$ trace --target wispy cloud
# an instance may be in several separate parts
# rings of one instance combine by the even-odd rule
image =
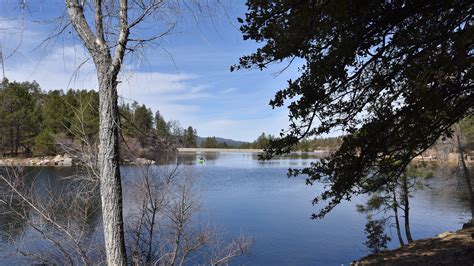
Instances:
[[[194,38],[186,34],[172,36],[177,38],[166,42],[171,48],[166,51],[174,56],[172,60],[159,54],[159,49],[148,49],[143,63],[129,59],[119,78],[119,94],[123,102],[134,100],[147,105],[154,111],[159,110],[167,119],[180,120],[183,126],[193,125],[201,136],[217,136],[252,141],[262,132],[276,134],[287,125],[287,109],[271,110],[268,103],[276,88],[282,87],[288,77],[282,76],[277,79],[261,72],[240,71],[236,73],[229,73],[229,66],[235,63],[246,50],[251,51],[254,47],[246,46],[235,39],[240,39],[240,33],[232,32],[229,37],[226,31],[223,36],[209,38],[213,43],[213,47],[204,46]],[[47,28],[25,26],[25,31],[20,35],[13,34],[23,27],[14,21],[4,20],[0,17],[0,28],[12,29],[7,33],[0,31],[0,41],[5,49],[21,45],[14,55],[6,61],[6,75],[10,80],[27,81],[37,80],[43,90],[64,89],[97,89],[97,80],[94,65],[87,52],[77,40],[69,41],[58,40],[57,46],[49,46],[44,49],[35,49],[49,32]]]
[[[57,48],[41,58],[33,57],[19,62],[9,61],[5,66],[5,71],[8,78],[12,80],[36,80],[45,90],[73,88],[84,89],[95,89],[97,85],[94,67],[81,47],[75,47],[71,46],[69,47]]]
[[[264,117],[259,118],[243,119],[236,118],[222,119],[217,118],[215,119],[208,119],[198,126],[203,129],[200,133],[201,136],[223,136],[239,140],[250,141],[254,140],[263,132],[275,135],[278,135],[281,130],[287,128],[288,118],[286,110],[280,110],[274,114],[268,114]]]
[[[220,92],[223,94],[227,94],[237,91],[237,89],[235,88],[230,88],[226,89]]]

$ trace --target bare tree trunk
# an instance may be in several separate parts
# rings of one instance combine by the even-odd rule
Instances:
[[[150,227],[148,237],[148,248],[146,254],[146,262],[151,262],[151,260],[153,253],[153,238],[154,230],[156,223],[155,221],[157,212],[157,208],[155,207],[153,207],[151,213],[152,219],[149,226]]]
[[[13,132],[13,124],[10,124],[10,142],[9,140],[10,148],[10,152],[11,150],[10,155],[12,157],[17,155],[14,155],[14,147],[13,142],[14,144],[13,137],[14,133]]]
[[[464,176],[468,189],[470,201],[471,216],[471,220],[470,223],[474,225],[474,194],[472,185],[471,180],[470,172],[466,164],[464,156],[464,150],[461,143],[459,134],[456,134],[456,136],[458,144],[458,148],[460,155],[460,159],[463,170]]]
[[[175,233],[176,233],[176,236],[174,245],[170,261],[170,265],[175,265],[175,264],[180,248],[181,239],[183,228],[181,221],[178,221],[178,228]]]
[[[124,237],[124,230],[122,208],[122,191],[119,164],[119,121],[117,101],[117,78],[124,62],[125,52],[135,50],[127,46],[132,42],[137,47],[166,35],[169,31],[161,34],[143,38],[130,38],[130,30],[139,24],[143,23],[163,6],[163,1],[140,1],[118,0],[114,1],[94,0],[87,1],[81,0],[65,0],[67,11],[72,25],[79,36],[84,46],[89,52],[96,67],[99,84],[99,115],[100,119],[99,136],[99,148],[98,159],[102,205],[102,211],[107,261],[107,265],[125,265],[127,260]],[[90,27],[92,22],[96,27]]]
[[[20,127],[17,123],[16,127],[16,131],[15,146],[15,157],[18,156],[18,151],[20,144]]]
[[[403,184],[402,183],[404,202],[404,216],[405,230],[406,236],[408,243],[414,242],[413,241],[411,234],[410,226],[409,221],[409,194],[407,182],[407,178],[406,176],[402,176],[402,180]]]
[[[117,101],[117,77],[122,65],[129,33],[128,16],[128,0],[120,0],[119,7],[119,29],[118,38],[115,49],[115,57],[111,56],[111,51],[106,43],[102,8],[104,4],[102,0],[94,0],[94,11],[95,33],[91,30],[85,15],[85,2],[77,0],[66,0],[66,5],[71,22],[83,43],[91,55],[96,68],[99,86],[99,147],[98,160],[102,206],[102,213],[107,261],[107,265],[127,265],[127,260],[124,233],[122,202],[122,192],[120,171],[119,146],[119,119]]]
[[[126,255],[123,225],[123,219],[122,210],[123,206],[122,199],[122,190],[120,170],[119,147],[119,121],[117,101],[117,93],[116,82],[102,69],[98,67],[99,87],[99,98],[100,102],[99,107],[100,124],[99,133],[99,151],[98,160],[100,179],[100,186],[102,206],[102,216],[104,228],[104,236],[107,253],[107,265],[126,265]]]
[[[394,205],[393,207],[395,219],[396,225],[397,235],[400,245],[400,246],[404,246],[404,243],[403,238],[401,232],[400,224],[398,216],[398,204],[396,196],[396,191],[394,188],[393,193],[393,197]]]

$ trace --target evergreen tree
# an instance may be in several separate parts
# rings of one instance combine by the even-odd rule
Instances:
[[[170,137],[171,133],[170,134],[170,129],[168,124],[160,113],[159,111],[156,111],[154,119],[155,123],[155,128],[156,134],[159,140],[164,141],[162,140],[168,141]]]
[[[54,90],[47,93],[41,92],[39,85],[35,82],[11,82],[4,80],[0,93],[0,156],[37,155],[53,155],[58,151],[54,145],[62,138],[67,138],[72,142],[77,143],[86,139],[92,143],[96,140],[99,129],[99,95],[96,91],[78,90],[69,89],[66,93],[60,90]],[[124,104],[119,106],[122,134],[128,136],[130,140],[134,139],[140,142],[142,146],[152,150],[158,148],[170,149],[174,146],[181,146],[196,147],[197,137],[196,130],[190,126],[185,130],[180,126],[179,122],[174,120],[167,122],[157,110],[154,117],[150,108],[133,101],[132,105]]]
[[[204,139],[201,145],[201,147],[206,148],[216,148],[218,147],[218,143],[215,137],[208,137]]]
[[[194,130],[192,126],[189,126],[184,132],[184,146],[186,147],[190,147],[192,148],[197,146],[197,132],[195,128]]]
[[[121,133],[124,135],[128,136],[132,136],[133,134],[133,113],[131,108],[129,104],[127,103],[128,104],[123,104],[119,106],[119,110],[121,123]]]
[[[138,137],[139,141],[143,146],[150,145],[151,140],[152,136],[153,120],[153,116],[152,111],[143,104],[143,105],[136,107],[134,111],[133,121],[136,134],[134,136]]]
[[[34,143],[34,137],[38,132],[40,118],[35,109],[35,102],[31,94],[39,91],[39,87],[37,83],[22,82],[24,83],[5,81],[5,86],[0,92],[0,100],[1,104],[0,111],[0,136],[3,155],[9,154],[16,157],[21,151],[28,156],[31,155],[31,150]]]
[[[69,109],[65,101],[63,92],[59,90],[53,90],[47,94],[45,102],[43,106],[42,114],[43,120],[43,130],[56,134],[61,132],[65,132],[70,125],[67,117],[70,113]]]
[[[153,127],[153,116],[152,111],[143,104],[143,105],[139,106],[135,109],[134,116],[134,123],[136,127],[137,127],[139,131],[146,135],[148,135]]]
[[[368,247],[371,253],[377,253],[387,248],[387,243],[392,239],[387,235],[385,233],[385,219],[377,220],[372,220],[370,217],[369,220],[365,227],[365,233],[367,236],[367,240],[364,244]]]
[[[54,140],[53,133],[46,129],[47,130],[42,130],[34,139],[34,147],[33,149],[34,155],[39,156],[43,156],[50,155],[56,153],[56,149]]]
[[[240,64],[231,69],[256,67],[262,69],[275,62],[287,61],[300,63],[300,76],[288,82],[288,86],[276,93],[270,103],[274,108],[288,106],[290,122],[288,130],[284,131],[279,139],[271,141],[264,158],[287,153],[302,139],[319,136],[337,130],[347,133],[338,151],[304,169],[291,169],[288,175],[308,174],[308,183],[323,182],[326,189],[314,199],[313,203],[324,202],[325,206],[312,217],[321,218],[341,202],[359,194],[378,190],[383,185],[395,181],[413,158],[431,146],[439,137],[452,135],[451,126],[474,112],[474,101],[472,55],[474,36],[472,18],[474,2],[466,0],[452,1],[436,1],[426,0],[396,1],[380,0],[358,1],[339,0],[329,1],[273,1],[247,0],[248,11],[244,19],[240,19],[244,39],[252,39],[262,44],[253,54],[240,58]]]
[[[99,128],[99,116],[98,112],[99,106],[99,97],[98,93],[94,91],[90,91],[82,90],[74,93],[75,95],[74,105],[69,105],[68,108],[71,108],[72,113],[68,119],[70,120],[70,132],[75,135],[79,134],[81,136],[86,137],[90,141],[97,135]]]
[[[270,136],[268,136],[264,133],[262,133],[257,139],[254,143],[254,145],[253,145],[255,149],[261,149],[266,148],[269,142],[270,138]]]

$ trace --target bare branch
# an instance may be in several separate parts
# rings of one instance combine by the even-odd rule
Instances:
[[[79,4],[78,0],[66,0],[66,5],[69,16],[76,31],[80,36],[83,41],[83,43],[86,47],[92,54],[96,54],[97,49],[96,48],[96,44],[95,40],[96,38],[94,34],[91,30],[84,15],[84,4]]]

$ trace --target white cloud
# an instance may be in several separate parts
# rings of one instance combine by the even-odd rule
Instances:
[[[196,75],[188,74],[174,74],[154,72],[141,72],[131,71],[123,74],[120,78],[122,82],[119,89],[124,91],[126,94],[126,90],[135,91],[141,95],[167,94],[170,93],[182,92],[187,90],[186,82],[198,77]]]
[[[126,66],[120,77],[119,92],[123,100],[132,99],[148,106],[154,111],[159,110],[167,120],[179,120],[183,126],[191,125],[198,129],[198,134],[202,136],[217,136],[241,140],[252,141],[262,132],[277,134],[283,128],[287,127],[287,115],[286,110],[277,110],[271,111],[267,104],[269,96],[267,92],[263,93],[262,84],[255,82],[250,86],[259,84],[259,88],[252,88],[253,91],[241,88],[240,80],[245,73],[234,77],[221,74],[214,77],[201,69],[195,70],[203,76],[190,73],[159,72],[152,69],[146,72],[142,71],[136,66]],[[44,90],[63,89],[97,89],[97,82],[95,68],[91,60],[86,61],[88,54],[81,45],[32,50],[44,37],[44,33],[31,31],[26,33],[22,38],[22,45],[15,55],[5,61],[7,78],[11,80],[26,81],[36,80]],[[0,33],[0,41],[13,47],[18,38],[14,36],[6,37]],[[232,85],[224,83],[235,81]],[[169,68],[171,72],[176,68]]]
[[[119,94],[127,99],[132,99],[151,107],[154,111],[159,110],[170,119],[181,119],[189,116],[199,110],[199,106],[190,104],[179,104],[180,101],[210,97],[211,95],[205,92],[206,88],[202,86],[190,86],[189,82],[199,77],[197,75],[185,73],[178,74],[154,72],[148,72],[126,71],[120,77]],[[10,80],[25,81],[37,80],[43,90],[47,91],[55,89],[65,89],[69,88],[78,89],[97,89],[97,80],[95,72],[95,68],[91,60],[85,61],[88,57],[86,51],[81,47],[65,47],[57,48],[40,58],[30,58],[21,62],[12,62],[6,66],[6,75]]]
[[[255,140],[262,132],[269,134],[278,135],[281,129],[286,129],[288,126],[288,117],[285,109],[280,111],[276,111],[272,114],[264,118],[256,119],[212,119],[197,125],[198,133],[201,136],[222,136],[236,140],[251,141]]]
[[[11,61],[5,63],[5,68],[6,76],[11,80],[27,81],[36,80],[44,90],[61,89],[73,88],[80,89],[94,89],[98,86],[95,73],[95,69],[89,59],[87,62],[87,57],[84,51],[81,47],[65,47],[55,49],[50,53],[39,58],[27,58],[29,59],[19,63]]]
[[[126,98],[134,99],[142,101],[146,101],[152,98],[162,103],[176,102],[180,101],[211,97],[211,94],[205,92],[206,88],[203,86],[194,86],[189,83],[199,77],[193,74],[184,73],[177,74],[154,72],[143,72],[129,71],[121,76],[121,83],[119,86],[119,93]]]
[[[237,91],[237,89],[235,88],[230,88],[226,89],[220,92],[223,94],[227,94]]]

